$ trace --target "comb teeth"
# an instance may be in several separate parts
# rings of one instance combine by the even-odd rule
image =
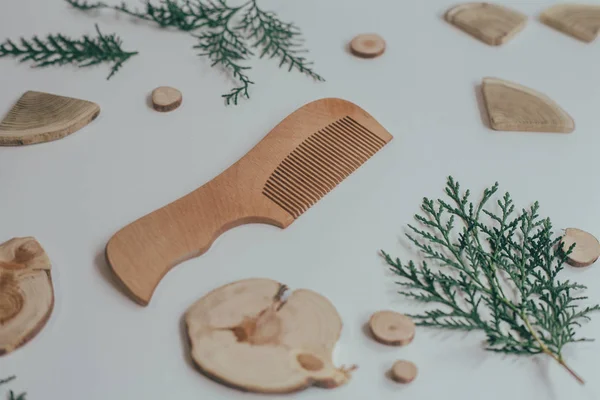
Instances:
[[[347,116],[329,125],[311,136],[303,142],[286,157],[269,177],[263,189],[263,194],[293,216],[296,219],[318,201],[383,147],[387,143],[350,117]]]

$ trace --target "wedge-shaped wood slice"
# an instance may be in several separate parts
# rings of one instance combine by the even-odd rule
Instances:
[[[135,300],[142,305],[147,305],[161,279],[172,268],[182,262],[205,253],[220,234],[239,225],[251,223],[263,223],[286,228],[365,163],[392,140],[392,136],[368,113],[353,103],[335,98],[325,98],[305,105],[284,119],[252,149],[238,161],[213,179],[194,191],[160,208],[129,224],[116,233],[107,244],[106,253],[110,266]]]
[[[469,34],[489,45],[498,46],[503,44],[513,37],[525,27],[527,19],[525,15],[508,8],[494,4],[480,2],[476,3],[467,3],[459,5],[447,11],[445,15],[446,20]]]
[[[342,321],[333,305],[322,295],[306,289],[294,290],[285,301],[282,297],[287,287],[277,282],[267,279],[247,279],[223,286],[211,292],[192,305],[185,316],[193,360],[202,372],[214,379],[236,388],[259,393],[286,393],[298,391],[313,385],[329,388],[337,387],[347,382],[354,367],[348,369],[335,367],[332,362],[332,353],[341,333]]]
[[[0,245],[0,355],[8,353],[18,348],[37,335],[46,323],[53,309],[54,297],[50,272],[51,266],[49,258],[38,242],[31,237],[15,238]]]
[[[484,78],[482,85],[483,96],[492,129],[503,131],[555,132],[560,133],[569,133],[573,131],[575,126],[573,119],[557,104],[547,96],[534,90],[515,83],[495,78]]]
[[[594,41],[600,31],[600,5],[562,4],[551,7],[543,12],[540,17],[541,21],[545,24],[585,42],[590,42]]]
[[[97,117],[100,112],[100,107],[96,104],[88,101],[45,93],[32,91],[27,91],[18,101],[0,123],[0,145],[9,146],[27,145],[57,140],[77,131],[88,124]]]

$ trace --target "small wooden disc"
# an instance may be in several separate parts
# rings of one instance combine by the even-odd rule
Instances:
[[[391,376],[393,380],[399,383],[409,383],[413,381],[417,376],[418,370],[415,364],[409,361],[403,360],[397,360],[394,364],[391,370]]]
[[[350,44],[350,48],[353,54],[359,57],[366,58],[374,58],[379,56],[385,52],[386,44],[383,38],[376,34],[362,34],[357,36],[352,40]]]
[[[594,236],[589,233],[579,229],[573,228],[569,228],[565,230],[565,234],[563,238],[563,248],[565,252],[575,243],[575,247],[567,259],[567,263],[572,266],[579,267],[586,267],[592,265],[600,256],[600,243]]]
[[[180,91],[174,88],[170,87],[162,86],[164,87],[159,87],[153,90],[152,95],[152,101],[154,109],[161,112],[168,112],[174,110],[180,106],[182,102],[182,95]]]
[[[370,317],[369,326],[371,331],[375,339],[380,342],[387,345],[401,346],[409,344],[413,340],[415,333],[415,325],[411,318],[397,312],[384,310],[375,313]]]

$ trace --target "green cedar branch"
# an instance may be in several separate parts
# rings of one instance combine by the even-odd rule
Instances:
[[[15,379],[16,379],[16,376],[12,375],[14,376],[9,376],[9,377],[4,379],[0,379],[0,385],[2,385],[10,382]]]
[[[156,5],[147,0],[143,2],[143,9],[132,9],[124,2],[117,6],[110,6],[105,3],[101,2],[90,3],[85,0],[64,0],[75,8],[83,11],[87,11],[95,9],[112,9],[130,16],[155,23],[162,27],[175,27],[180,30],[187,31],[191,31],[199,28],[203,26],[207,23],[203,5],[198,2],[193,2],[189,0],[180,1],[168,0],[162,0]]]
[[[311,68],[312,62],[307,61],[307,59],[299,54],[308,52],[302,48],[302,43],[300,29],[293,24],[282,22],[274,13],[264,11],[258,7],[256,0],[251,0],[248,4],[249,6],[237,28],[247,33],[247,39],[253,41],[252,46],[263,48],[259,58],[267,57],[280,59],[280,67],[288,64],[288,71],[295,69],[309,76],[318,81],[324,81],[324,78],[318,74]]]
[[[10,39],[0,44],[0,58],[10,56],[18,58],[20,62],[33,61],[33,67],[44,67],[54,65],[74,64],[80,67],[88,67],[102,63],[112,64],[110,73],[106,79],[111,78],[129,58],[137,54],[137,52],[126,52],[121,47],[122,41],[114,34],[106,35],[102,34],[96,24],[97,37],[92,38],[85,34],[81,39],[73,39],[61,34],[49,34],[44,41],[35,35],[31,40],[23,38],[16,42]]]
[[[550,219],[540,219],[538,202],[517,214],[509,192],[496,202],[497,213],[488,204],[498,190],[498,183],[486,189],[479,203],[470,202],[470,191],[461,192],[459,183],[449,176],[445,192],[450,200],[423,198],[422,213],[414,216],[420,226],[409,225],[410,232],[406,235],[425,259],[419,265],[413,261],[405,263],[382,251],[383,256],[393,272],[403,280],[398,283],[401,295],[440,307],[412,316],[418,325],[446,329],[484,332],[487,338],[487,350],[508,354],[527,355],[544,353],[551,357],[583,385],[584,380],[568,366],[562,356],[563,348],[566,344],[591,340],[578,337],[575,330],[595,312],[600,311],[600,305],[582,307],[580,302],[588,297],[574,295],[587,287],[567,280],[560,280],[558,276],[568,255],[573,251],[574,245],[565,251],[560,237],[554,239]],[[428,260],[438,265],[435,269],[429,266]]]
[[[26,393],[22,393],[18,395],[15,396],[14,392],[11,389],[9,392],[9,400],[26,400]],[[0,385],[2,385],[10,382],[17,378],[15,377],[17,376],[11,376],[9,377],[4,379],[0,379]]]
[[[251,84],[254,84],[245,72],[251,68],[240,64],[246,60],[253,54],[243,41],[242,35],[230,26],[232,18],[242,7],[232,8],[229,7],[222,1],[211,4],[205,8],[206,15],[210,15],[210,22],[206,31],[195,36],[200,40],[194,48],[202,50],[198,55],[208,57],[212,62],[211,66],[219,65],[226,69],[230,70],[234,79],[238,81],[240,85],[232,89],[229,93],[222,95],[227,105],[231,103],[237,105],[240,96],[249,98],[249,94],[248,90]]]
[[[9,400],[26,400],[26,394],[25,392],[18,395],[14,395],[16,394],[11,390],[10,392],[9,390]]]
[[[246,71],[252,68],[242,64],[253,55],[252,48],[260,49],[259,58],[267,57],[279,60],[279,67],[287,66],[288,71],[296,70],[318,81],[324,81],[324,78],[312,69],[312,64],[302,54],[308,52],[302,48],[301,33],[295,25],[281,21],[274,13],[260,9],[256,0],[250,0],[238,7],[228,6],[225,0],[155,0],[143,0],[143,7],[139,9],[129,8],[124,2],[117,6],[110,6],[103,2],[89,2],[85,0],[65,0],[74,8],[84,11],[99,9],[112,9],[139,19],[155,23],[162,27],[171,27],[191,33],[200,40],[193,48],[202,50],[198,55],[208,57],[213,67],[220,67],[229,72],[238,85],[228,93],[223,95],[227,104],[237,104],[240,97],[249,98],[249,87],[254,83],[249,77]]]

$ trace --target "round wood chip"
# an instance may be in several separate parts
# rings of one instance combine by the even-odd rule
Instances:
[[[569,228],[565,230],[565,234],[563,238],[563,248],[566,252],[574,243],[575,247],[567,259],[567,263],[572,266],[579,267],[586,267],[591,265],[600,257],[600,242],[592,235],[582,230],[574,228]]]
[[[170,87],[162,86],[164,87],[159,87],[153,90],[152,95],[152,101],[154,109],[161,112],[168,112],[174,110],[180,106],[182,102],[182,95],[180,91],[174,88]]]
[[[413,340],[415,333],[415,325],[411,318],[397,312],[385,310],[377,312],[372,315],[369,322],[370,329],[375,339],[384,344],[398,346],[407,345]]]
[[[418,370],[415,364],[409,361],[403,360],[397,360],[394,364],[391,370],[391,376],[393,380],[399,383],[409,383],[413,381],[417,376]]]
[[[352,40],[350,44],[350,48],[353,54],[359,57],[366,58],[374,58],[379,56],[385,52],[386,44],[383,38],[376,34],[362,34],[357,36]]]

